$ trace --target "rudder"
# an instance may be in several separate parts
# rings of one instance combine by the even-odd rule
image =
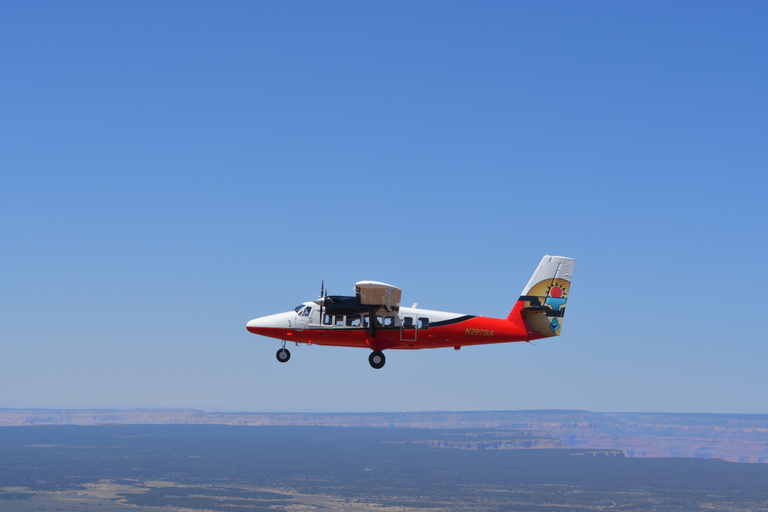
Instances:
[[[514,310],[520,311],[531,328],[545,337],[558,336],[561,330],[575,262],[573,258],[546,255],[542,260],[523,291]]]

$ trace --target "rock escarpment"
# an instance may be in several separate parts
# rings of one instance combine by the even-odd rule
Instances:
[[[643,413],[596,413],[585,411],[551,410],[535,411],[441,412],[393,413],[213,413],[189,409],[111,409],[89,410],[29,409],[2,409],[0,413],[0,426],[45,425],[152,424],[215,424],[249,426],[287,425],[386,428],[420,428],[540,431],[553,440],[531,439],[461,440],[468,449],[511,447],[528,443],[533,447],[556,447],[553,442],[559,441],[564,447],[589,450],[619,450],[629,457],[681,457],[718,458],[735,462],[768,462],[768,415]]]

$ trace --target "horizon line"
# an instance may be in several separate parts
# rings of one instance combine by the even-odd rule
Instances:
[[[9,411],[146,411],[190,411],[207,414],[243,414],[266,415],[368,415],[407,414],[466,414],[489,413],[584,413],[597,414],[665,414],[688,415],[731,415],[768,416],[768,412],[762,413],[728,412],[688,412],[666,411],[594,411],[583,409],[500,409],[478,410],[427,410],[409,411],[405,410],[393,411],[321,411],[317,410],[279,411],[219,410],[209,410],[197,407],[138,406],[98,406],[50,407],[32,406],[30,407],[0,407],[0,412]]]

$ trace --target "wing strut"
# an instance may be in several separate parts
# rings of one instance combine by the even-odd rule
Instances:
[[[375,310],[370,310],[369,315],[370,336],[373,338],[376,336],[375,319]]]

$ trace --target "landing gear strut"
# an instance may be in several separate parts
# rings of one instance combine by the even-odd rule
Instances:
[[[385,364],[385,357],[383,353],[379,351],[373,351],[369,356],[369,363],[374,369],[378,369],[382,368]]]
[[[277,351],[276,356],[277,360],[282,363],[287,363],[290,358],[290,353],[285,347],[285,341],[282,342],[282,348]]]

